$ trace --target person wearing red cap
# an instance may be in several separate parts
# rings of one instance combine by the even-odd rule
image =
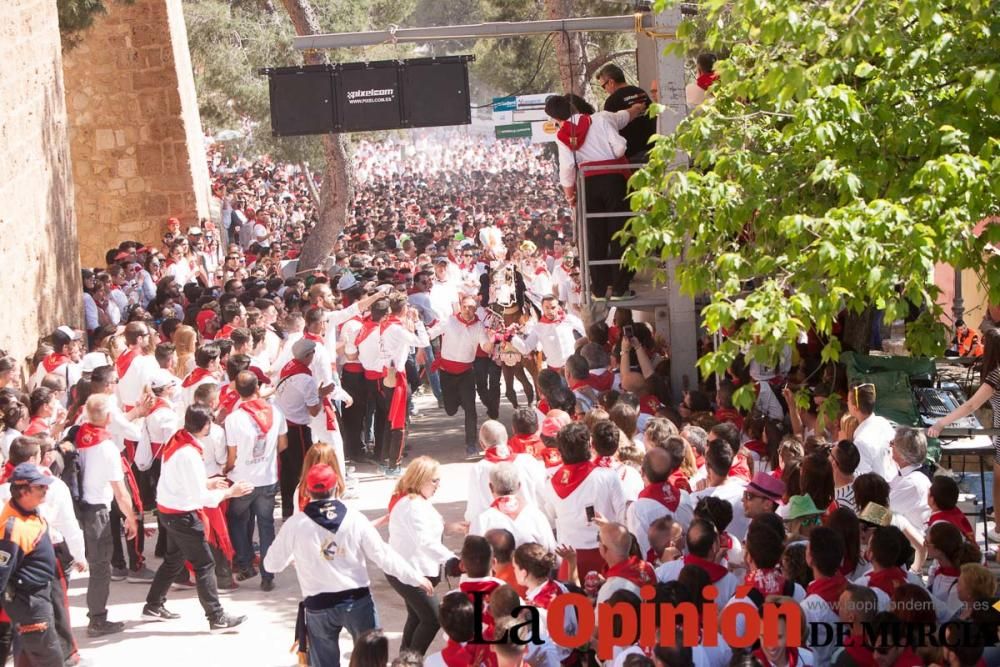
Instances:
[[[429,596],[434,592],[431,583],[414,569],[405,558],[384,542],[369,520],[358,511],[347,507],[333,495],[338,475],[330,465],[316,464],[307,473],[305,489],[311,499],[303,512],[296,513],[285,522],[264,559],[263,566],[269,572],[280,572],[293,563],[304,599],[300,606],[296,631],[300,652],[308,652],[310,665],[340,665],[339,634],[345,627],[355,641],[362,633],[379,625],[368,574],[368,560],[386,573],[408,585],[420,587]]]
[[[193,405],[186,410],[183,429],[177,431],[163,447],[162,465],[157,488],[157,506],[161,523],[167,534],[166,554],[152,581],[142,613],[144,619],[171,620],[180,617],[164,607],[170,586],[184,570],[185,562],[190,562],[194,570],[198,595],[212,632],[229,632],[244,622],[245,616],[235,617],[225,613],[219,601],[214,560],[207,535],[209,524],[203,508],[216,506],[225,499],[246,496],[255,490],[249,482],[237,482],[231,486],[223,479],[208,480],[200,439],[207,436],[213,423],[213,413],[207,406]]]

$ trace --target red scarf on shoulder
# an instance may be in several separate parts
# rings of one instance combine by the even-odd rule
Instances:
[[[510,449],[517,454],[528,454],[537,459],[542,459],[542,452],[545,448],[540,437],[535,433],[530,435],[513,435],[508,442]]]
[[[785,583],[786,579],[777,568],[762,568],[747,573],[744,584],[751,586],[761,593],[765,598],[770,595],[782,595],[785,587]]]
[[[108,430],[102,427],[97,426],[88,422],[84,422],[79,428],[76,434],[75,445],[78,450],[85,449],[89,447],[95,446],[106,440],[110,440],[112,436]]]
[[[710,582],[714,584],[723,578],[728,572],[727,568],[719,564],[691,554],[685,555],[683,561],[685,565],[695,565],[706,571],[710,578]]]
[[[138,353],[138,348],[132,348],[127,350],[117,357],[115,363],[117,374],[119,379],[123,378],[127,372],[132,362]]]
[[[227,414],[233,410],[240,397],[238,393],[232,385],[233,384],[227,384],[220,390],[219,399],[219,407]]]
[[[639,587],[649,584],[655,584],[656,580],[656,575],[654,570],[650,564],[636,556],[632,556],[627,559],[615,565],[606,569],[604,575],[607,580],[613,577],[619,577],[627,580]]]
[[[449,639],[441,654],[442,659],[448,667],[493,667],[497,664],[496,657],[488,645],[460,644]]]
[[[2,471],[0,474],[0,484],[3,484],[9,482],[12,476],[14,470],[16,466],[9,461],[4,464]]]
[[[928,523],[928,527],[939,521],[951,523],[957,527],[971,542],[975,542],[973,529],[968,519],[957,506],[949,510],[938,511],[931,514]]]
[[[70,359],[67,355],[60,353],[53,353],[46,356],[42,361],[42,365],[47,373],[51,373],[64,364],[70,363]]]
[[[712,72],[710,73],[704,73],[698,76],[696,81],[698,86],[703,90],[707,90],[719,77],[718,73]]]
[[[588,133],[592,123],[591,117],[585,114],[581,114],[578,122],[574,124],[568,120],[562,122],[562,124],[557,133],[557,139],[573,152],[575,152],[584,145]]]
[[[264,399],[258,398],[253,400],[244,402],[238,407],[247,412],[263,435],[267,434],[273,424],[273,411],[270,405]]]
[[[612,388],[614,380],[614,374],[610,371],[605,371],[604,373],[598,374],[591,374],[586,382],[594,389],[599,392],[609,391]]]
[[[671,485],[676,489],[685,491],[691,494],[691,488],[688,476],[679,468],[668,477],[667,483]]]
[[[542,450],[541,457],[546,468],[554,468],[562,465],[562,457],[557,447],[547,447]]]
[[[498,445],[487,449],[484,453],[484,459],[492,463],[497,463],[512,462],[517,454],[513,450],[513,449],[505,445]]]
[[[839,573],[831,577],[826,577],[822,579],[814,580],[809,584],[806,591],[807,595],[817,595],[829,604],[835,611],[840,597],[847,585],[847,581],[845,577]]]
[[[671,483],[669,479],[666,483],[655,483],[647,485],[639,494],[638,497],[653,500],[659,503],[671,511],[676,511],[681,497],[680,493]]]
[[[355,339],[355,347],[359,346],[372,332],[379,328],[379,323],[371,320],[372,319],[366,317],[362,321],[362,325]]]
[[[185,377],[182,383],[182,388],[189,388],[197,384],[207,377],[215,379],[211,372],[206,369],[197,366],[194,370]]]
[[[42,417],[33,417],[30,421],[23,434],[25,436],[33,436],[42,433],[47,433],[50,427],[49,426]]]
[[[497,498],[491,503],[490,507],[496,509],[512,520],[516,520],[519,515],[524,508],[524,503],[516,496],[502,496]]]
[[[870,573],[868,577],[868,587],[881,589],[891,598],[896,588],[901,585],[907,582],[906,574],[899,567],[892,567]]]
[[[195,448],[201,457],[203,454],[203,449],[201,445],[189,431],[182,429],[176,432],[170,439],[164,447],[162,451],[162,457],[164,464],[176,453],[182,448],[188,446]]]
[[[292,359],[281,369],[279,379],[281,380],[301,374],[310,375],[313,375],[309,367],[298,359]]]
[[[556,581],[549,580],[540,588],[538,592],[533,598],[529,599],[530,604],[543,609],[547,609],[555,597],[563,593],[562,589]]]
[[[554,475],[551,480],[552,485],[555,492],[560,498],[565,499],[580,486],[590,473],[597,468],[593,461],[586,461],[582,463],[572,464],[564,464]]]

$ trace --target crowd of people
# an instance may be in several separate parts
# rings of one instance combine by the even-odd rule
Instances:
[[[113,635],[124,626],[106,615],[113,580],[148,584],[144,618],[171,621],[167,594],[173,584],[195,586],[211,632],[233,632],[245,619],[223,610],[218,591],[258,581],[262,591],[274,590],[274,574],[294,565],[303,598],[296,635],[303,658],[316,667],[340,664],[342,629],[355,639],[351,665],[520,665],[595,664],[623,666],[997,665],[997,586],[959,504],[960,486],[949,476],[927,474],[927,435],[879,416],[873,384],[847,385],[806,341],[772,367],[740,358],[723,377],[681,393],[669,385],[669,349],[623,302],[585,324],[572,214],[562,195],[555,155],[542,146],[449,133],[415,135],[407,141],[360,142],[355,153],[359,186],[330,267],[290,269],[318,214],[308,173],[293,165],[213,154],[210,166],[223,217],[182,230],[174,219],[158,248],[127,240],[108,252],[104,266],[84,270],[85,327],[60,326],[44,341],[28,364],[0,357],[3,475],[8,501],[0,527],[0,581],[6,585],[0,652],[14,644],[24,665],[64,665],[78,662],[64,595],[71,571],[87,571],[88,636]],[[445,522],[432,500],[445,481],[440,462],[407,446],[414,392],[426,390],[438,400],[437,420],[462,414],[464,454],[470,462],[464,521],[447,527],[463,536],[458,553],[444,545]],[[671,641],[687,629],[665,617],[595,655],[601,632],[626,633],[597,623],[594,642],[556,643],[590,626],[558,601],[568,593],[638,611],[645,602],[694,606],[697,641]],[[768,604],[794,605],[811,624],[841,623],[849,630],[836,642],[779,633],[740,650],[727,644],[704,618],[734,604],[759,609]],[[390,656],[370,589],[369,562],[379,568],[407,611],[400,656]],[[551,106],[580,146],[593,114],[596,134],[637,117],[634,103],[604,115],[583,113],[567,98]],[[396,480],[386,515],[373,523],[352,505],[361,468]],[[869,627],[945,628],[971,640],[947,645],[865,636]],[[1000,334],[985,336],[984,375],[991,391],[1000,385]],[[606,273],[593,297],[626,297],[629,275]],[[733,406],[735,388],[750,384],[757,398],[752,411]],[[604,69],[597,76],[606,89],[622,84],[620,72]],[[155,535],[156,570],[144,561],[144,540]],[[458,591],[437,595],[443,576],[459,578]],[[842,415],[821,409],[832,396],[841,397]],[[501,419],[501,379],[513,417]],[[534,614],[534,642],[517,641]],[[444,649],[430,651],[443,630]],[[802,408],[795,391],[811,396]]]

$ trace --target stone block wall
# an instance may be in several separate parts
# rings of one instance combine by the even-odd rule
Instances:
[[[209,180],[181,0],[136,0],[135,4],[106,3],[108,9],[83,36],[82,42],[65,54],[63,66],[66,83],[66,103],[69,116],[76,208],[80,233],[80,253],[84,266],[103,265],[105,250],[128,238],[158,245],[168,217],[177,217],[187,226],[208,215]]]
[[[40,336],[48,335],[61,323],[83,328],[79,254],[74,214],[60,39],[55,3],[51,0],[4,0],[0,15],[0,88],[3,92],[0,115],[0,163],[5,168],[0,183],[0,309],[3,323],[0,327],[0,348],[21,359],[33,352]]]

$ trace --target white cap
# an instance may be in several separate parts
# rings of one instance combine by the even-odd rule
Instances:
[[[57,328],[56,332],[60,334],[66,338],[71,341],[75,340],[79,340],[81,336],[79,332],[66,325],[64,325]]]
[[[201,235],[202,233],[201,227],[193,226],[187,229],[187,234],[190,235]]]
[[[92,372],[99,367],[112,365],[110,358],[105,352],[92,352],[83,356],[80,363],[80,369],[82,373]]]
[[[155,390],[165,388],[173,385],[177,383],[177,379],[175,376],[165,369],[160,369],[154,373],[150,381],[151,388]]]

